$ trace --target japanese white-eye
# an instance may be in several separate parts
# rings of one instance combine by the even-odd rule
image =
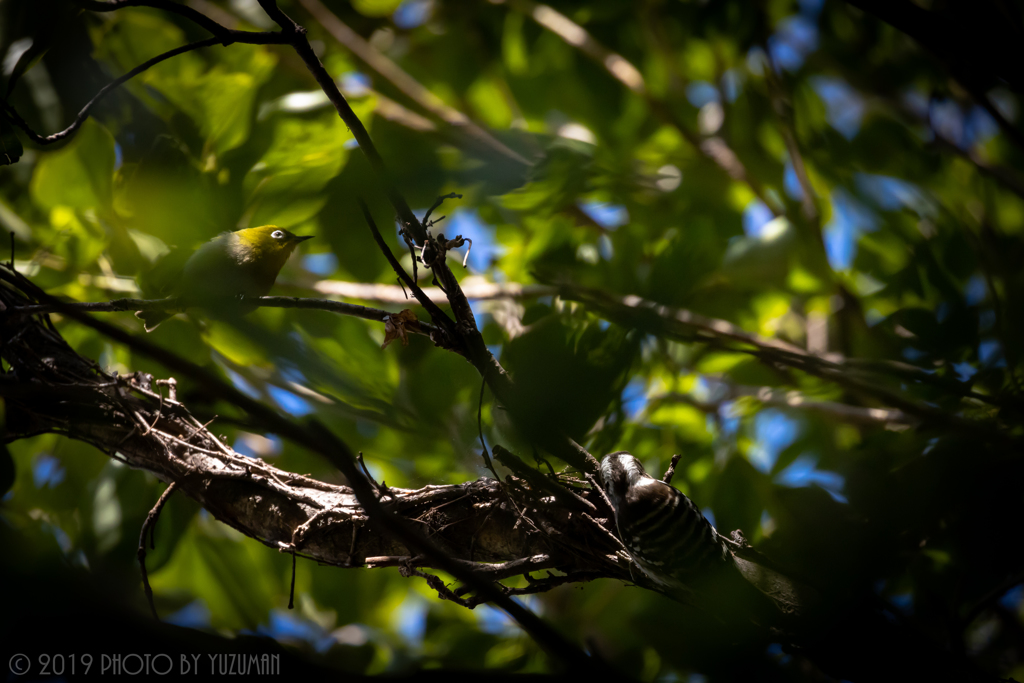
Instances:
[[[277,226],[270,225],[223,233],[200,247],[185,263],[180,277],[171,290],[173,295],[179,297],[183,307],[201,305],[208,308],[219,302],[225,313],[243,314],[255,310],[255,306],[240,306],[231,302],[231,298],[264,296],[269,293],[281,269],[297,245],[312,236],[298,236]],[[149,333],[175,312],[155,311],[138,311],[135,315],[145,322],[145,329]]]

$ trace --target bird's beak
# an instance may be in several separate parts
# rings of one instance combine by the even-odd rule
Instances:
[[[296,244],[313,238],[313,236],[295,236],[293,240]]]

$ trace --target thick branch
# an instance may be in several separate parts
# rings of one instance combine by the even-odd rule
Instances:
[[[415,566],[438,568],[442,563],[411,548],[401,539],[382,531],[350,487],[329,484],[281,470],[238,454],[189,414],[185,405],[167,398],[160,400],[152,390],[152,378],[140,373],[116,379],[92,367],[65,347],[53,361],[78,373],[90,371],[93,380],[54,386],[52,373],[46,386],[21,379],[29,369],[19,349],[5,350],[5,356],[18,364],[19,377],[0,380],[0,393],[8,407],[23,417],[7,435],[12,441],[30,433],[54,432],[90,443],[108,453],[116,452],[130,467],[149,471],[165,482],[178,482],[178,488],[215,514],[220,520],[275,549],[292,549],[319,562],[342,567],[398,565],[379,558],[417,556]],[[428,487],[417,490],[390,487],[386,507],[396,515],[421,528],[454,563],[492,581],[543,568],[599,571],[608,577],[618,574],[599,551],[588,557],[566,551],[558,542],[524,524],[514,529],[522,511],[534,503],[528,497],[520,500],[491,478],[458,485]],[[541,513],[582,535],[595,549],[611,546],[578,517],[554,504]]]
[[[357,467],[355,457],[349,447],[315,419],[301,427],[198,366],[114,326],[94,319],[79,311],[61,308],[61,313],[99,331],[107,337],[161,362],[168,368],[199,383],[209,396],[227,401],[244,410],[267,429],[326,458],[345,475],[359,504],[364,508],[371,522],[415,554],[428,557],[436,566],[473,588],[481,598],[492,602],[506,612],[553,657],[571,666],[588,670],[594,666],[592,660],[536,616],[491,583],[450,560],[449,555],[378,499],[377,492]],[[75,437],[106,447],[107,452],[119,451],[134,438],[160,437],[160,432],[133,409],[109,398],[124,397],[116,379],[100,371],[93,362],[78,357],[56,332],[47,319],[3,316],[3,355],[12,368],[18,367],[16,385],[29,380],[34,372],[47,378],[34,380],[44,385],[69,385],[72,389],[99,383],[105,390],[81,407],[98,433],[88,429]],[[15,272],[0,266],[0,302],[5,310],[40,300],[60,307],[60,303]],[[30,433],[68,430],[69,416],[46,417],[47,409],[65,409],[68,404],[45,400],[25,407],[30,415],[38,416]],[[176,481],[194,470],[194,446],[178,458],[182,470],[165,472],[166,481]],[[249,468],[212,467],[227,470],[216,473],[211,481],[253,481]],[[130,426],[125,422],[117,436],[105,435],[105,426],[120,415],[127,421],[140,420]],[[285,484],[261,473],[253,480],[263,488],[274,489]],[[214,438],[212,445],[204,445],[197,451],[215,455],[217,450],[227,453],[228,448]],[[162,447],[172,453],[175,446],[189,446],[170,432],[164,432],[170,439]],[[217,496],[210,496],[208,509],[218,515]],[[325,504],[308,501],[312,509],[325,509]],[[55,357],[66,358],[66,362],[55,362]],[[139,437],[140,428],[147,437]],[[19,425],[28,421],[8,422]],[[50,346],[48,354],[41,351]]]

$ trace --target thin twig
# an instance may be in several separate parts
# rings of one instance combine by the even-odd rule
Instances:
[[[110,12],[126,7],[149,7],[178,14],[190,20],[206,29],[215,35],[220,35],[229,30],[198,11],[186,5],[168,0],[77,0],[79,4],[92,11],[99,12]]]
[[[422,222],[428,228],[443,219],[444,217],[433,222],[430,221],[430,216],[435,209],[441,206],[446,199],[462,199],[463,195],[452,192],[448,194],[439,196],[426,212]]]
[[[408,561],[410,562],[399,565],[399,570],[402,576],[407,577],[416,576],[425,579],[427,584],[438,593],[439,598],[453,602],[469,609],[473,609],[475,605],[461,598],[452,591],[438,576],[417,570],[413,568],[413,560]]]
[[[801,204],[804,217],[816,232],[822,249],[824,245],[820,235],[820,213],[817,203],[817,197],[809,178],[801,152],[796,139],[793,108],[791,103],[785,96],[778,76],[780,72],[769,49],[765,49],[768,61],[768,68],[764,71],[774,110],[779,121],[783,139],[792,167],[802,191]]]
[[[434,317],[435,322],[447,333],[448,339],[433,339],[436,343],[464,355],[474,366],[491,388],[496,398],[507,406],[518,407],[511,379],[487,347],[479,330],[471,307],[457,280],[433,240],[424,240],[424,253],[428,244],[435,247],[427,265],[432,269],[435,279],[441,280],[454,316],[454,321],[443,313],[424,293],[398,262],[378,230],[369,211],[364,202],[360,201],[361,208],[377,244],[397,274],[409,285],[417,299]],[[568,463],[584,471],[597,471],[598,464],[591,454],[562,432],[542,435],[542,446]],[[512,416],[517,417],[520,411],[514,410]]]
[[[672,393],[652,397],[647,410],[652,410],[658,405],[668,402],[686,403],[708,414],[716,414],[724,403],[743,397],[750,397],[765,405],[817,412],[839,421],[856,424],[870,424],[900,428],[918,424],[919,420],[899,410],[883,408],[857,406],[834,402],[813,400],[796,391],[785,391],[769,387],[730,387],[727,395],[721,399],[710,403],[702,402],[687,394]]]
[[[368,320],[384,322],[394,313],[380,309],[324,299],[274,296],[232,298],[225,299],[225,303],[241,306],[310,310],[320,310]],[[91,312],[104,312],[180,310],[180,303],[176,298],[147,300],[122,298],[103,302],[62,302],[63,310],[70,309]],[[36,304],[10,309],[6,312],[11,315],[38,315],[59,312],[62,308],[54,304]],[[410,326],[405,329],[409,332],[430,337],[439,329],[427,321],[418,321],[418,326]],[[211,298],[207,303],[215,301]]]
[[[936,148],[952,152],[960,157],[969,161],[983,174],[992,178],[1006,188],[1024,199],[1024,179],[1017,170],[1007,166],[992,162],[984,157],[975,149],[965,149],[944,135],[931,124],[930,120],[925,120],[915,117],[929,126],[930,132],[934,139],[932,143]]]
[[[493,466],[484,438],[482,430],[482,407],[485,388],[487,386],[486,381],[482,380],[480,393],[478,403],[478,433],[482,448],[482,453],[487,469],[491,471],[497,481],[501,481]]]
[[[612,504],[600,483],[594,475],[587,472],[586,477],[592,487],[598,494],[601,499],[605,504],[608,510],[614,516],[615,512],[615,508]]]
[[[293,549],[290,553],[292,557],[291,578],[288,608],[289,610],[294,609],[294,597],[296,573],[296,554]]]
[[[569,509],[581,512],[596,512],[596,506],[570,489],[561,485],[545,476],[540,472],[530,467],[512,453],[500,445],[494,445],[493,450],[494,458],[499,462],[510,469],[516,476],[530,484],[535,491],[549,494]]]
[[[585,513],[580,515],[606,538],[610,540],[617,550],[627,552],[626,548],[620,539],[612,532],[595,519]]]
[[[667,484],[670,484],[672,479],[674,476],[677,464],[682,456],[682,454],[674,454],[671,459],[670,465],[666,471],[662,481]]]
[[[996,122],[1006,137],[1011,140],[1020,151],[1024,151],[1024,136],[1015,125],[1006,118],[982,88],[971,88],[972,93],[984,109]]]
[[[374,172],[378,181],[396,212],[400,223],[410,230],[414,239],[421,243],[425,237],[425,230],[417,219],[400,191],[365,127],[346,100],[335,81],[317,56],[306,36],[306,29],[298,25],[279,8],[275,0],[259,0],[260,4],[271,18],[281,27],[289,42],[333,105],[351,132]]]
[[[23,130],[32,141],[41,145],[49,145],[65,139],[74,134],[86,120],[92,108],[112,91],[131,78],[168,59],[187,52],[220,44],[226,46],[236,43],[259,44],[279,44],[286,41],[280,33],[230,31],[226,29],[216,37],[194,42],[165,52],[137,66],[100,89],[97,93],[80,111],[72,123],[62,131],[46,136],[38,134],[24,121],[13,107],[6,102],[1,103],[13,123]]]
[[[137,556],[139,562],[145,593],[154,618],[159,621],[159,617],[155,607],[152,589],[149,583],[145,561],[146,555],[146,536],[149,531],[150,537],[151,549],[155,549],[155,525],[162,509],[177,486],[177,481],[172,481],[163,492],[154,506],[148,514],[143,524],[140,534]]]
[[[170,378],[162,379],[158,379],[153,383],[158,386],[164,385],[168,387],[168,400],[174,403],[177,403],[177,381],[172,377]],[[163,395],[161,392],[160,396],[163,401]]]
[[[333,508],[326,508],[318,511],[307,519],[304,523],[296,527],[292,535],[291,546],[297,549],[303,542],[305,537],[313,526],[323,518],[335,512]]]
[[[379,483],[378,484],[370,473],[364,461],[363,453],[359,451],[356,456],[356,459],[361,468],[363,473],[375,490],[377,494],[378,500],[383,498],[386,495],[393,499],[396,498],[395,497],[383,482]]]
[[[373,219],[366,204],[360,200],[360,206],[375,241],[385,257],[400,279],[405,282],[420,303],[430,314],[437,326],[452,334],[454,322],[432,301],[425,295],[414,279],[410,277],[395,257],[384,240]]]
[[[145,432],[140,436],[144,437],[147,436],[160,419],[162,414],[163,407],[163,403],[164,399],[162,393],[160,396],[160,402],[158,408],[157,413],[152,423],[148,424]]]
[[[582,583],[605,577],[605,575],[599,572],[580,571],[558,576],[549,574],[545,579],[532,579],[529,575],[525,575],[530,585],[523,588],[504,588],[507,596],[518,596],[535,594],[549,591],[562,585],[573,583]],[[488,601],[479,597],[475,596],[467,599],[470,608]]]

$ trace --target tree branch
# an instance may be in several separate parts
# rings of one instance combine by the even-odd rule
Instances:
[[[80,5],[89,10],[97,12],[110,12],[126,7],[149,7],[177,14],[186,18],[197,24],[216,36],[231,32],[231,30],[189,6],[168,0],[76,0]]]
[[[684,309],[669,309],[635,297],[624,297],[617,303],[621,307],[641,309],[664,308],[663,314],[673,319],[672,324],[681,324],[709,337],[749,344],[768,354],[769,359],[869,393],[879,398],[896,395],[841,373],[866,369],[903,376],[931,384],[965,397],[1000,404],[996,399],[944,383],[912,366],[899,363],[840,357],[836,353],[823,357],[782,341],[752,334],[724,320],[708,318]],[[741,394],[759,397],[768,404],[831,412],[848,420],[912,425],[916,409],[865,408],[808,400],[801,396],[772,392],[769,397],[761,390],[751,390]],[[176,299],[141,300],[124,298],[103,302],[65,302],[12,307],[5,312],[10,316],[33,315],[71,310],[86,312],[109,312],[178,309]],[[487,283],[481,287],[469,290],[473,298],[489,298],[548,295],[560,291],[568,300],[578,300],[609,312],[608,305],[614,303],[614,297],[605,293],[543,286],[494,285]],[[268,296],[253,298],[251,302],[264,307],[323,310],[374,321],[386,322],[393,314],[384,310],[322,299]],[[387,302],[402,303],[399,298],[400,288],[392,285],[369,285],[323,281],[318,288],[332,293],[336,291],[368,299],[372,294]],[[418,328],[408,326],[407,331],[429,337],[436,342],[441,329],[425,321],[418,321]],[[438,288],[416,288],[433,307],[445,294]]]
[[[273,296],[225,299],[225,303],[237,303],[242,307],[255,305],[261,307],[312,310],[321,310],[373,321],[386,322],[391,318],[393,312],[353,304],[323,299]],[[84,312],[164,311],[181,310],[180,303],[176,298],[151,300],[123,298],[104,302],[62,302],[58,304],[38,304],[12,308],[6,312],[10,315],[35,315],[74,310]],[[436,327],[424,321],[419,321],[419,330],[409,326],[408,331],[432,337],[441,331]]]
[[[582,302],[601,314],[625,326],[650,330],[667,337],[690,341],[694,340],[717,343],[728,342],[723,348],[753,355],[768,364],[775,364],[800,370],[886,404],[916,418],[929,427],[944,431],[956,431],[1019,448],[1023,445],[1020,438],[1012,435],[995,423],[966,419],[954,414],[907,398],[900,394],[861,378],[845,367],[840,356],[835,361],[811,353],[783,341],[766,338],[747,332],[727,321],[705,317],[687,310],[670,307],[635,296],[620,296],[578,287],[565,287],[560,295],[564,298]]]
[[[457,338],[454,329],[454,323],[423,291],[418,284],[403,268],[383,238],[368,208],[364,202],[360,201],[360,207],[376,244],[401,281],[405,282],[412,292],[414,296],[430,314],[436,325],[440,326],[451,339]]]
[[[846,0],[850,4],[903,32],[940,60],[955,78],[993,118],[1004,134],[1018,149],[1024,151],[1024,134],[1002,115],[985,92],[989,84],[1002,80],[1010,83],[1018,92],[1024,85],[1024,72],[1021,68],[1017,47],[1020,36],[1008,30],[1012,22],[995,23],[989,22],[982,33],[974,26],[965,26],[945,15],[938,9],[927,9],[907,0]],[[995,36],[992,29],[999,29]]]
[[[67,308],[13,270],[0,265],[0,302],[5,310],[41,301],[56,306],[61,313],[199,383],[209,396],[227,401],[243,410],[269,430],[326,458],[346,476],[355,499],[369,518],[411,554],[423,555],[510,615],[550,656],[572,668],[587,672],[595,667],[593,660],[530,611],[521,606],[493,584],[451,561],[445,550],[413,528],[390,506],[383,506],[370,482],[363,476],[349,447],[315,419],[299,426],[200,367],[112,325],[93,319],[83,312]],[[95,363],[79,357],[56,332],[47,317],[4,316],[2,354],[12,368],[19,367],[13,386],[23,386],[35,374],[44,387],[68,388],[85,392],[89,398],[72,414],[49,415],[48,411],[74,408],[67,403],[44,399],[30,402],[22,407],[30,418],[8,424],[24,424],[26,432],[55,431],[92,443],[109,453],[125,453],[137,439],[161,439],[154,406],[151,420],[126,400],[120,380],[101,371]],[[219,518],[234,526],[239,524],[241,511],[229,505],[238,489],[282,494],[294,486],[295,477],[244,458],[236,460],[219,440],[208,434],[180,403],[162,400],[160,419],[172,420],[169,409],[178,408],[182,427],[202,442],[192,447],[179,443],[182,439],[169,439],[146,451],[161,454],[151,470],[165,481],[192,481],[197,469],[205,475],[195,497]],[[310,491],[299,490],[304,508],[286,495],[280,507],[255,505],[280,520],[302,521],[287,526],[291,533],[311,512],[352,503],[341,491],[327,500]],[[292,537],[279,528],[273,537],[250,533],[266,543]],[[0,395],[15,398],[17,391]],[[204,469],[205,458],[215,458]],[[322,492],[321,486],[308,488]],[[208,492],[223,486],[226,490]]]
[[[277,5],[276,0],[259,0],[260,4],[267,13],[281,28],[287,38],[286,42],[293,47],[350,130],[374,171],[384,191],[395,210],[401,223],[419,244],[427,237],[425,230],[413,213],[407,202],[397,187],[391,174],[365,128],[312,48],[306,36],[306,29],[287,16]]]
[[[468,300],[457,279],[447,265],[445,258],[447,245],[441,233],[436,240],[429,236],[422,251],[424,263],[441,283],[440,289],[446,294],[455,318],[454,322],[442,313],[442,318],[435,317],[435,322],[450,326],[449,335],[462,343],[459,350],[479,372],[496,397],[508,408],[514,419],[519,419],[523,412],[511,379],[484,343]],[[595,458],[582,447],[558,431],[556,426],[543,431],[539,445],[549,452],[582,471],[597,472],[599,467]],[[362,210],[377,244],[401,280],[409,286],[417,298],[429,311],[436,306],[401,266],[381,236],[365,203]]]
[[[818,198],[810,181],[801,151],[796,138],[793,107],[791,102],[785,95],[778,75],[782,72],[776,66],[770,50],[766,49],[769,61],[768,67],[765,71],[770,98],[781,128],[781,132],[787,152],[802,193],[801,201],[802,213],[808,224],[821,254],[825,256],[825,247],[821,231],[821,216],[818,204]]]
[[[258,0],[265,11],[282,29],[282,33],[266,35],[276,36],[274,41],[291,45],[296,51],[349,128],[372,166],[402,225],[417,245],[426,247],[429,233],[412,212],[396,185],[366,130],[309,44],[305,29],[285,14],[278,6],[275,0]],[[445,262],[444,255],[448,245],[434,241],[431,248],[433,254],[440,254],[440,258],[432,257],[427,264],[443,284],[455,317],[454,339],[462,339],[466,348],[466,356],[482,375],[496,396],[509,408],[513,416],[520,412],[509,377],[487,348],[477,327],[470,306],[455,277]],[[596,472],[598,468],[596,459],[580,446],[561,434],[547,434],[540,445],[556,456],[585,471]],[[433,314],[434,304],[424,297],[421,303]],[[222,35],[257,35],[223,29]],[[94,320],[86,324],[100,324]],[[72,313],[70,308],[61,311]],[[112,332],[117,329],[107,325]],[[169,53],[163,59],[174,56]]]
[[[651,93],[638,69],[622,56],[605,47],[578,24],[549,6],[528,0],[510,0],[510,5],[585,54],[590,59],[601,66],[614,78],[631,91],[643,98],[659,118],[677,129],[688,143],[727,173],[730,177],[747,185],[756,197],[764,203],[775,216],[784,215],[786,209],[766,193],[762,185],[748,173],[743,163],[721,137],[702,138],[683,121],[668,104]]]
[[[672,393],[651,397],[648,411],[654,411],[659,404],[677,402],[692,405],[703,412],[710,413],[717,412],[724,403],[744,397],[753,398],[767,406],[781,407],[820,413],[838,421],[859,424],[870,424],[903,427],[916,425],[919,421],[898,410],[882,408],[869,408],[828,401],[813,400],[796,391],[786,391],[768,387],[730,387],[727,397],[708,403],[699,401],[687,394]]]
[[[441,121],[465,134],[480,146],[501,154],[507,158],[525,166],[531,166],[530,162],[496,138],[461,112],[449,106],[405,71],[344,23],[319,0],[300,0],[300,4],[342,45],[371,69],[394,85],[397,89]]]
[[[33,142],[42,145],[54,144],[71,136],[82,126],[92,108],[108,94],[131,78],[166,60],[184,53],[220,44],[226,46],[236,43],[261,44],[279,44],[285,42],[282,34],[272,33],[235,31],[224,29],[216,37],[194,42],[158,55],[134,68],[100,89],[94,97],[81,109],[73,122],[63,130],[48,136],[39,135],[27,124],[10,104],[3,102],[3,107],[12,122],[24,131]]]
[[[545,296],[557,295],[559,288],[548,285],[509,283],[493,283],[474,277],[465,279],[461,284],[463,292],[468,300],[529,299]],[[384,284],[374,284],[328,280],[321,280],[312,285],[313,290],[322,294],[383,303],[401,304],[409,301],[401,286]],[[436,303],[447,303],[447,295],[438,287],[420,287],[427,298]]]

